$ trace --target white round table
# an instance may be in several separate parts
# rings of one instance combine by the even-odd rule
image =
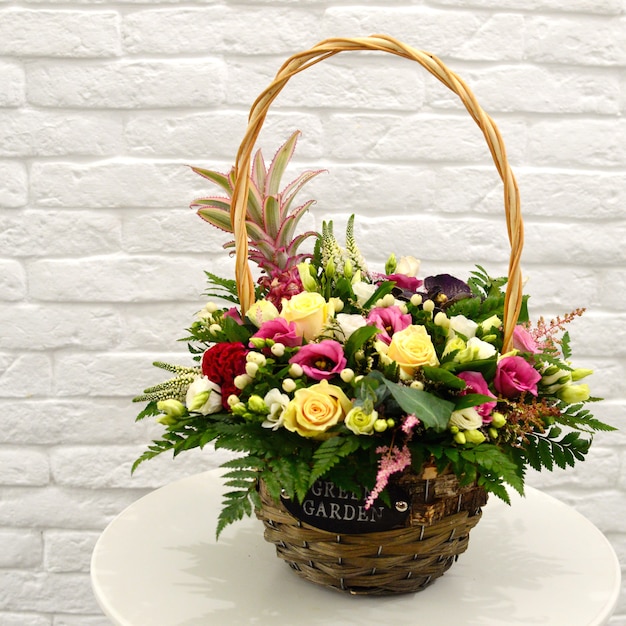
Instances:
[[[599,530],[577,512],[557,500],[529,487],[525,498],[514,496],[511,508],[492,496],[477,527],[470,534],[469,548],[444,576],[420,593],[388,597],[351,596],[320,587],[298,577],[284,562],[275,556],[275,546],[264,542],[262,523],[251,517],[227,528],[216,543],[215,526],[223,489],[219,471],[210,471],[183,479],[150,493],[127,508],[105,529],[93,552],[91,566],[92,587],[99,604],[112,623],[119,626],[240,626],[244,625],[303,626],[376,626],[396,624],[487,626],[543,624],[547,626],[598,626],[607,623],[618,599],[621,577],[619,565],[613,549]]]

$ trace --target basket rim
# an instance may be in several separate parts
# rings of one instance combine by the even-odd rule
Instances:
[[[323,40],[309,49],[294,54],[285,61],[270,84],[258,95],[250,110],[247,128],[238,149],[235,166],[235,179],[231,208],[231,217],[235,238],[235,276],[242,313],[248,310],[255,300],[254,282],[248,257],[248,239],[245,223],[252,153],[270,107],[283,88],[293,76],[316,64],[341,52],[370,50],[386,52],[417,62],[458,96],[472,118],[482,131],[496,168],[504,186],[504,207],[510,250],[503,319],[504,337],[503,351],[508,352],[512,348],[514,328],[518,320],[522,304],[522,279],[520,265],[524,239],[524,233],[518,186],[507,158],[504,142],[495,122],[482,108],[467,84],[440,59],[433,54],[411,47],[390,36],[378,34],[367,37],[355,38],[332,38]]]

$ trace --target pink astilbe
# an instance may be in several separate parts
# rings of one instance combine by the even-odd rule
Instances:
[[[410,414],[405,417],[402,425],[402,429],[403,433],[407,435],[406,441],[410,440],[413,434],[413,430],[416,426],[420,424],[420,420],[413,414]]]
[[[567,324],[577,317],[581,316],[585,310],[584,308],[578,308],[573,311],[548,322],[542,317],[537,321],[536,328],[529,330],[531,335],[537,344],[544,346],[544,350],[555,351],[557,350],[556,344],[560,344],[562,340],[555,335],[564,331]]]
[[[409,414],[404,417],[401,429],[406,436],[404,445],[400,448],[393,445],[390,449],[387,445],[376,448],[376,453],[381,455],[379,462],[379,468],[376,480],[376,485],[366,500],[365,509],[369,509],[373,504],[380,494],[386,487],[392,474],[402,471],[411,464],[411,454],[409,449],[406,444],[410,441],[413,435],[413,429],[420,424],[420,420],[413,414]]]
[[[382,455],[378,463],[379,468],[374,489],[369,494],[365,504],[365,510],[368,510],[373,504],[380,494],[386,487],[392,474],[402,471],[411,464],[411,453],[405,443],[401,449],[396,446],[389,447],[383,446],[377,448],[376,453]]]

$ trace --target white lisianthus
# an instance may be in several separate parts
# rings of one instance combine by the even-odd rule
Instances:
[[[487,333],[493,328],[498,329],[502,327],[502,320],[495,314],[490,317],[482,322],[481,322],[480,326],[483,331]]]
[[[366,318],[359,314],[350,314],[338,313],[336,316],[336,320],[339,327],[335,334],[336,338],[341,341],[347,341],[353,332],[367,324]]]
[[[359,281],[352,284],[352,288],[355,295],[357,297],[357,301],[359,305],[363,306],[375,292],[377,288],[375,285],[361,281]]]
[[[218,412],[222,407],[222,399],[219,386],[211,381],[205,376],[199,376],[189,385],[185,399],[188,410],[206,415]]]
[[[283,425],[283,415],[285,407],[289,404],[290,400],[288,396],[276,388],[272,388],[265,396],[263,399],[269,410],[269,412],[265,420],[262,424],[263,427],[275,430]]]
[[[454,361],[458,363],[468,363],[472,361],[489,359],[496,354],[496,348],[491,344],[481,340],[476,337],[472,337],[467,343],[465,349],[458,352],[454,357]]]
[[[449,420],[448,426],[455,426],[461,430],[474,430],[482,426],[482,418],[481,416],[474,407],[468,407],[461,410],[453,411]]]
[[[404,275],[410,277],[416,277],[419,271],[421,261],[412,256],[402,256],[396,265],[394,273]]]
[[[462,315],[458,315],[450,318],[449,325],[450,330],[463,336],[468,339],[472,338],[475,336],[478,324]]]
[[[448,340],[444,348],[443,355],[444,357],[451,353],[451,352],[464,350],[466,348],[466,344],[464,340],[457,336],[455,336]]]
[[[246,317],[258,328],[265,322],[270,321],[279,316],[279,312],[276,306],[268,300],[258,300],[248,310],[246,313]]]

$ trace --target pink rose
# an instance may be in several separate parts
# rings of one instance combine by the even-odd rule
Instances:
[[[296,326],[294,322],[288,322],[281,317],[277,317],[262,324],[257,332],[253,336],[253,338],[270,339],[276,343],[280,343],[288,347],[294,347],[302,344],[302,337],[297,334],[296,330]]]
[[[513,333],[513,347],[520,351],[535,354],[539,353],[540,350],[535,340],[529,331],[523,325],[515,325]]]
[[[346,366],[347,362],[341,344],[333,340],[326,339],[318,343],[308,344],[304,346],[291,358],[289,362],[299,364],[307,376],[315,380],[326,380],[340,373]]]
[[[537,396],[537,384],[542,377],[536,369],[523,358],[519,356],[509,356],[503,358],[498,362],[494,381],[494,385],[497,391],[505,397],[510,398],[518,396],[525,391]]]
[[[403,314],[400,310],[398,306],[393,306],[389,307],[378,307],[371,309],[367,317],[368,323],[373,324],[382,331],[378,336],[383,342],[389,345],[394,333],[406,329],[412,322],[412,318],[410,314]]]
[[[481,373],[472,371],[459,372],[458,377],[465,381],[467,386],[462,395],[469,393],[479,394],[495,398],[497,397],[490,391],[486,381]],[[486,402],[475,407],[477,411],[483,419],[483,424],[491,423],[491,414],[497,403],[496,400],[492,402]]]

